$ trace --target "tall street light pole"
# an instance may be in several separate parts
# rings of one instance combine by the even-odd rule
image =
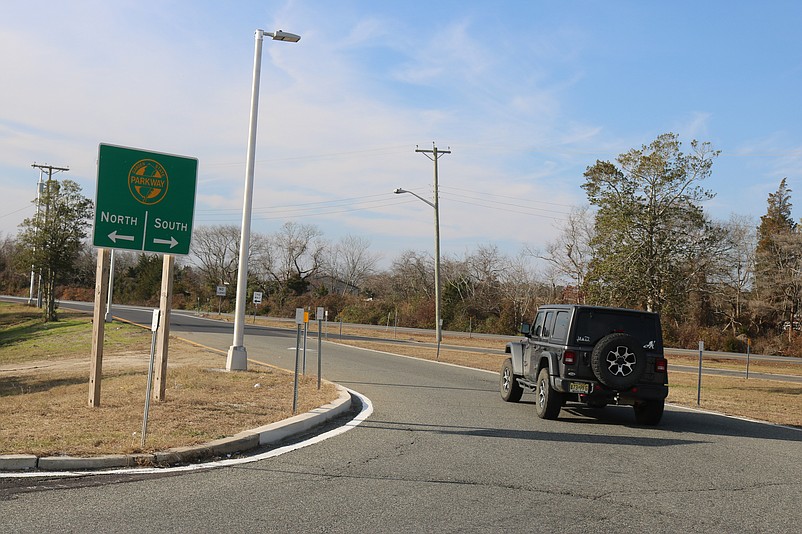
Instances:
[[[441,298],[440,271],[440,240],[439,207],[438,164],[439,157],[445,154],[450,154],[451,150],[439,150],[433,143],[433,149],[427,150],[416,148],[416,152],[423,153],[434,162],[434,174],[433,203],[415,193],[398,187],[394,192],[396,194],[408,193],[423,201],[434,209],[435,243],[435,270],[434,274],[435,294],[435,310],[436,336],[437,348],[436,357],[439,361],[440,346],[442,341]]]
[[[237,284],[233,344],[228,351],[226,366],[227,371],[247,369],[247,353],[244,343],[245,308],[247,301],[247,286],[253,187],[260,78],[260,73],[263,37],[267,36],[280,41],[296,42],[300,41],[300,36],[280,30],[273,32],[268,32],[258,29],[255,33],[255,45],[249,135],[247,154],[245,184],[241,230]]]

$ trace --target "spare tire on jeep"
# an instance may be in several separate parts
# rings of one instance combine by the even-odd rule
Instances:
[[[625,333],[612,333],[602,338],[594,347],[591,354],[591,366],[594,374],[601,383],[611,388],[619,390],[631,388],[637,384],[646,367],[645,354],[644,350],[633,336]]]

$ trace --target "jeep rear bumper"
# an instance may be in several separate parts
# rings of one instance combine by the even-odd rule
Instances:
[[[552,377],[552,387],[557,391],[569,394],[578,393],[582,402],[595,401],[603,401],[608,403],[625,404],[634,404],[640,401],[665,399],[668,395],[668,386],[663,384],[654,384],[642,383],[625,390],[614,390],[595,381],[565,379],[558,377]],[[587,389],[577,386],[587,384]]]

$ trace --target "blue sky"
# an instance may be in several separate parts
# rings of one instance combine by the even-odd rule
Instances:
[[[264,41],[252,230],[269,234],[288,221],[318,225],[331,242],[349,234],[367,237],[388,262],[407,249],[432,251],[432,209],[410,195],[392,195],[397,186],[431,197],[433,167],[415,147],[451,149],[440,161],[442,249],[445,254],[460,256],[482,244],[495,244],[512,256],[526,244],[541,248],[554,238],[571,207],[587,203],[580,187],[586,167],[652,141],[659,133],[676,132],[689,150],[690,140],[710,141],[721,153],[705,186],[717,194],[704,207],[714,219],[725,220],[733,213],[757,218],[765,213],[767,196],[787,176],[797,219],[802,202],[802,71],[802,3],[773,1],[597,1],[385,1],[92,1],[52,2],[2,0],[0,31],[0,235],[16,235],[18,223],[32,214],[38,172],[30,166],[35,162],[71,168],[65,175],[81,184],[87,197],[95,198],[97,144],[106,143],[197,157],[200,165],[194,225],[240,224],[250,101],[254,31],[283,29],[303,36],[299,44]]]

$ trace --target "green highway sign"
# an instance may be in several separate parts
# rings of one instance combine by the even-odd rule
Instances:
[[[99,148],[93,243],[94,247],[123,249],[168,254],[184,255],[189,254],[193,223],[197,178],[198,159],[104,144],[100,144]]]

